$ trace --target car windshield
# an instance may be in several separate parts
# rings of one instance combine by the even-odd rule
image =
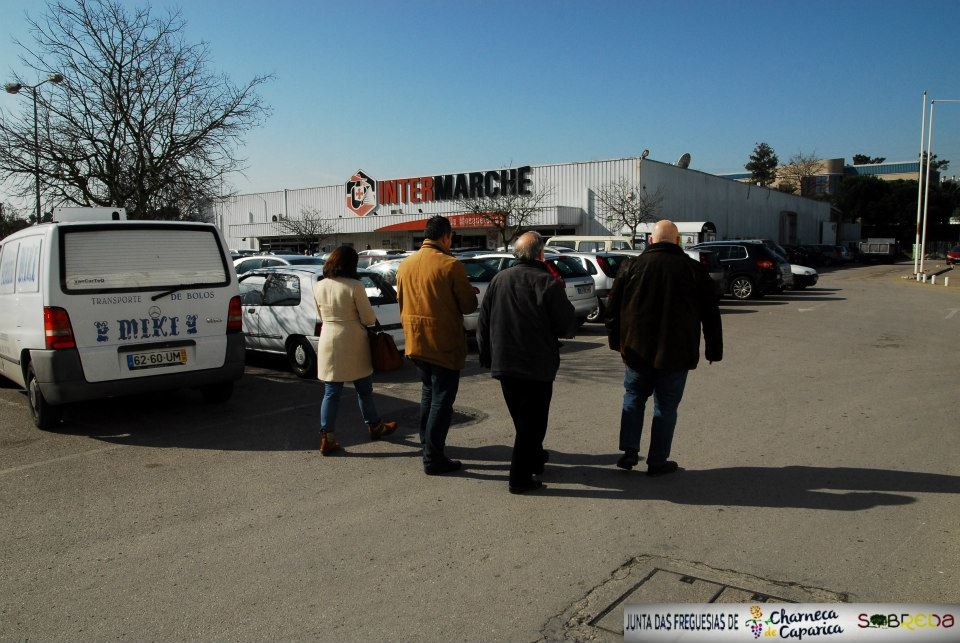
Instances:
[[[499,260],[493,259],[484,260],[470,259],[466,259],[462,261],[464,266],[469,280],[479,282],[489,282],[497,272],[497,267]]]
[[[304,256],[301,257],[289,259],[290,264],[295,265],[322,265],[325,263],[325,259],[319,257],[311,256]]]
[[[550,257],[545,259],[545,261],[555,266],[560,273],[562,277],[566,278],[573,277],[589,277],[589,274],[580,262],[571,257],[563,256],[558,257]]]

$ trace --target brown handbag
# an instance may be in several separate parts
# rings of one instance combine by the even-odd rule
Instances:
[[[392,336],[382,330],[379,321],[374,329],[367,328],[369,339],[372,365],[374,370],[384,372],[399,370],[403,367],[403,355],[398,349]]]

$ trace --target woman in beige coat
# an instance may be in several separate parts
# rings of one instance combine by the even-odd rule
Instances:
[[[333,434],[340,397],[345,382],[353,382],[363,420],[367,425],[372,440],[395,432],[398,423],[381,419],[373,402],[372,367],[367,327],[375,324],[377,320],[364,288],[357,275],[358,255],[352,247],[342,246],[333,251],[325,263],[323,270],[324,278],[315,286],[314,293],[319,317],[322,323],[317,356],[318,378],[324,382],[324,394],[321,406],[320,420],[321,428],[320,451],[323,456],[343,449]]]

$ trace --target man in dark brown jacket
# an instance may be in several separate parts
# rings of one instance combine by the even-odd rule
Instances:
[[[619,351],[625,364],[624,397],[621,419],[619,445],[624,454],[617,462],[618,467],[629,470],[639,463],[639,447],[646,401],[653,394],[654,405],[650,444],[647,457],[648,475],[654,476],[677,472],[678,463],[668,460],[677,418],[677,409],[682,398],[688,371],[696,368],[699,360],[701,326],[705,342],[705,357],[711,363],[722,359],[723,350],[721,321],[714,285],[706,269],[698,262],[687,256],[679,246],[679,231],[670,220],[660,220],[654,227],[650,246],[639,256],[624,264],[615,281],[607,306],[611,348]]]
[[[425,472],[430,475],[440,475],[461,469],[461,462],[446,457],[445,443],[459,386],[460,372],[465,366],[467,347],[462,315],[474,312],[478,305],[476,293],[467,276],[464,265],[449,253],[453,237],[451,223],[446,217],[434,216],[426,223],[424,243],[419,251],[401,262],[397,272],[397,294],[405,340],[405,353],[417,366],[421,381],[420,436],[423,447],[423,463]]]

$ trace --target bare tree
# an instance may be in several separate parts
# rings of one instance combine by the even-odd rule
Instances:
[[[509,247],[510,243],[530,226],[533,218],[542,211],[544,202],[552,195],[552,188],[532,190],[529,194],[501,193],[494,197],[481,196],[457,201],[457,208],[481,218],[484,223],[495,228],[504,248]]]
[[[10,178],[27,194],[34,176],[34,153],[38,154],[42,187],[52,202],[71,205],[125,207],[131,218],[202,218],[203,208],[222,193],[227,175],[244,167],[235,150],[245,133],[263,121],[269,111],[256,92],[271,77],[259,76],[237,88],[227,77],[210,72],[208,46],[184,42],[185,23],[176,11],[157,19],[148,8],[135,8],[118,0],[63,0],[48,3],[45,17],[27,20],[35,42],[31,47],[16,41],[21,50],[20,62],[30,70],[16,79],[23,87],[54,70],[65,78],[61,85],[34,89],[41,132],[39,150],[33,144],[33,105],[25,100],[20,115],[0,118],[0,179]]]
[[[656,222],[661,218],[660,211],[664,198],[662,187],[658,186],[654,193],[649,193],[644,186],[637,186],[622,178],[599,188],[595,193],[599,204],[598,213],[610,228],[618,231],[625,227],[629,229],[631,240],[636,237],[638,227],[643,224]]]
[[[284,232],[302,242],[308,244],[316,242],[318,248],[322,247],[323,241],[336,233],[337,227],[333,220],[324,218],[319,210],[315,208],[302,208],[299,218],[292,219],[281,215],[277,218],[276,225]]]
[[[789,190],[784,187],[781,191],[804,195],[808,192],[803,188],[807,178],[815,176],[821,172],[822,160],[813,153],[805,154],[801,151],[790,158],[787,164],[777,169],[777,175],[781,183],[791,187]]]
[[[19,230],[30,226],[30,221],[17,209],[12,207],[5,203],[0,202],[0,239],[1,239]]]

